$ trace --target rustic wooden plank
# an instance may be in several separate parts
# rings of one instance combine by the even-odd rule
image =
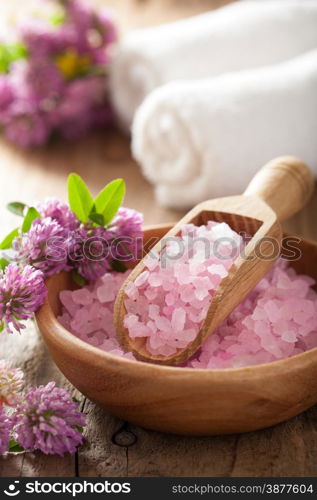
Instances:
[[[24,455],[21,454],[17,455],[7,455],[3,457],[0,457],[0,477],[20,477],[22,474],[22,470],[23,456]]]
[[[317,473],[317,406],[303,414],[284,423],[263,431],[248,433],[239,437],[236,450],[236,456],[232,470],[232,476],[256,476],[291,477],[298,476],[303,477],[307,476],[311,477],[315,477]]]
[[[109,415],[87,399],[84,410],[87,415],[87,427],[84,432],[87,437],[85,445],[78,450],[79,476],[92,477],[106,477],[125,476],[127,472],[127,459],[126,448],[117,445],[112,442],[112,437],[122,425],[122,421]]]
[[[177,436],[171,436],[132,427],[138,439],[136,444],[128,449],[128,474],[132,476],[202,476],[219,477],[223,476],[242,477],[252,476],[257,477],[274,476],[272,477],[317,476],[317,406],[307,412],[287,422],[268,429],[240,435],[193,438]]]

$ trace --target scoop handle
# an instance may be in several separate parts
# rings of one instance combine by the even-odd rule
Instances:
[[[246,195],[258,196],[266,202],[275,212],[279,220],[282,221],[290,217],[304,207],[312,195],[314,188],[314,178],[312,172],[305,163],[294,157],[288,156],[283,156],[272,160],[259,170],[246,189],[244,193]]]

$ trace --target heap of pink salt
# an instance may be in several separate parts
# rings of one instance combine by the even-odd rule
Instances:
[[[129,272],[124,273],[107,273],[100,279],[94,283],[74,291],[65,290],[60,293],[60,297],[63,307],[63,313],[58,319],[64,327],[81,339],[94,346],[116,355],[123,356],[129,359],[134,359],[133,353],[125,353],[118,341],[115,331],[113,317],[114,303],[118,292],[123,282],[126,278]]]
[[[194,359],[188,361],[188,366],[195,368],[207,368],[211,369],[234,368],[259,364],[270,362],[296,355],[307,350],[317,347],[317,293],[311,288],[315,281],[307,276],[297,274],[294,269],[288,267],[287,261],[280,259],[265,277],[246,298],[231,314],[212,336],[207,339]]]
[[[198,226],[190,224],[184,226],[180,236],[168,240],[165,247],[159,255],[149,255],[145,261],[146,270],[141,273],[137,278],[126,287],[126,296],[125,305],[127,312],[124,321],[124,325],[128,330],[130,338],[141,337],[146,337],[146,348],[151,354],[167,356],[175,353],[178,348],[184,348],[197,336],[210,304],[213,295],[242,249],[243,245],[243,239],[225,223],[210,222],[206,225]]]

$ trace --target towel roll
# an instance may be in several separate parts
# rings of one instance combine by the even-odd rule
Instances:
[[[317,127],[317,49],[292,60],[271,66],[229,74],[198,81],[172,82],[153,91],[145,100],[137,112],[132,129],[132,143],[133,155],[141,165],[144,174],[155,186],[158,200],[162,205],[177,208],[187,208],[205,199],[242,193],[257,169],[275,156],[286,155],[295,155],[306,161],[317,176],[317,142],[315,138]]]
[[[112,99],[121,125],[126,129],[130,127],[135,111],[148,93],[156,87],[171,81],[181,79],[200,79],[227,72],[273,64],[293,57],[317,47],[317,2],[313,0],[267,0],[263,3],[248,1],[240,2],[194,17],[172,23],[144,29],[136,30],[125,37],[114,60],[111,79]]]

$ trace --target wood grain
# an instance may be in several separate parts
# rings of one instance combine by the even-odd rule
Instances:
[[[267,430],[249,433],[245,435],[208,438],[186,438],[166,435],[131,426],[138,438],[136,444],[122,448],[116,445],[110,446],[110,434],[122,424],[89,402],[84,406],[89,413],[89,425],[86,432],[87,444],[79,452],[78,457],[80,476],[124,475],[128,471],[130,475],[200,476],[317,476],[317,412],[315,408],[288,422]],[[156,205],[152,188],[142,177],[138,168],[129,153],[129,140],[114,129],[105,132],[95,133],[76,143],[58,143],[37,152],[27,153],[15,149],[3,141],[0,142],[0,189],[1,199],[0,218],[0,236],[6,234],[16,223],[16,218],[5,211],[5,203],[17,199],[29,202],[53,195],[66,199],[65,179],[70,171],[76,171],[87,180],[94,194],[108,181],[121,175],[126,179],[128,188],[126,205],[144,212],[146,224],[178,220],[182,214],[164,209]],[[229,2],[212,0],[100,0],[99,4],[106,4],[117,8],[121,31],[185,17]],[[0,356],[13,359],[16,364],[25,367],[29,384],[46,381],[37,368],[37,354],[41,352],[42,359],[38,363],[48,376],[58,381],[60,386],[69,386],[45,351],[38,351],[34,346],[36,340],[32,324],[20,337],[15,336],[9,346],[4,335],[0,336]],[[23,455],[0,458],[0,476],[36,475],[43,471],[55,475],[76,475],[76,457],[52,460],[42,456],[25,460]],[[317,240],[317,192],[306,209],[283,225],[287,230]],[[29,9],[31,1],[12,0],[0,3],[1,22],[9,11],[15,15],[24,8]],[[109,460],[115,465],[110,467]]]

